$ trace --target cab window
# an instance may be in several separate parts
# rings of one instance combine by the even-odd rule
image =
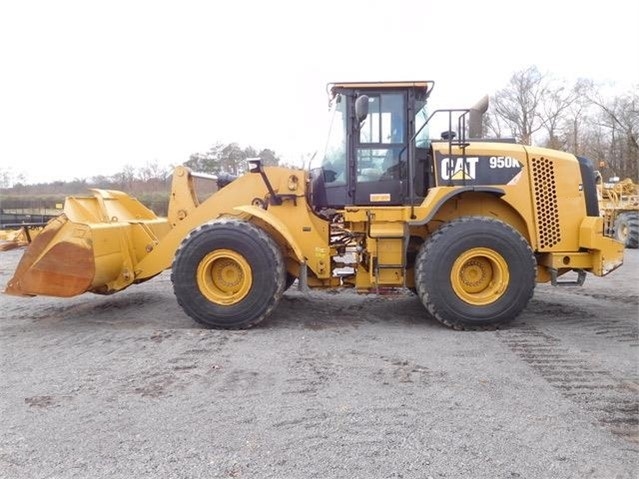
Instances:
[[[399,179],[399,154],[406,142],[405,121],[405,98],[403,93],[385,93],[376,95],[369,95],[369,114],[360,127],[359,138],[359,144],[357,148],[357,182],[373,182],[386,179]]]
[[[362,124],[360,130],[360,143],[404,144],[404,128],[405,120],[404,95],[400,93],[391,93],[389,94],[373,95],[369,96],[369,112],[367,117]]]

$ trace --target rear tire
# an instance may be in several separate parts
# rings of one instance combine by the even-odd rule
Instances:
[[[214,328],[231,329],[241,329],[251,327],[263,320],[277,305],[283,293],[285,284],[285,269],[281,252],[274,240],[261,229],[249,222],[232,219],[221,219],[201,226],[193,231],[184,239],[177,252],[173,263],[171,278],[178,303],[191,318],[200,323]]]
[[[639,248],[639,212],[625,212],[618,215],[614,222],[614,237],[625,245],[626,248],[632,248],[634,249]]]
[[[440,228],[423,244],[416,259],[416,287],[418,295],[429,313],[437,320],[443,324],[456,329],[482,329],[493,328],[511,321],[525,308],[532,296],[536,282],[536,262],[530,246],[520,233],[508,225],[495,219],[480,217],[464,217],[450,222]]]

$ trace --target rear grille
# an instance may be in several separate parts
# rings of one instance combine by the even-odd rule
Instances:
[[[538,228],[539,244],[539,248],[544,249],[553,247],[561,241],[554,166],[552,161],[546,158],[533,158],[531,162],[532,168],[536,217]]]

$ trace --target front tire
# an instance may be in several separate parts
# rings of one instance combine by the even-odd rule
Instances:
[[[277,305],[283,293],[285,284],[285,269],[281,252],[274,240],[261,229],[249,222],[232,219],[221,219],[203,225],[193,231],[184,239],[177,252],[173,263],[171,278],[178,303],[191,318],[200,323],[211,327],[225,329],[243,329],[253,326],[263,320]]]
[[[525,308],[533,294],[536,281],[536,261],[528,242],[512,227],[495,219],[480,217],[464,217],[449,222],[436,231],[422,246],[416,259],[416,287],[418,295],[428,311],[439,322],[456,329],[481,329],[497,327],[514,319]]]

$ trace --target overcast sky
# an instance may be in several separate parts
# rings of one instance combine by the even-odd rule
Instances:
[[[89,1],[57,1],[0,0],[0,168],[10,167],[34,182],[112,175],[128,164],[138,167],[155,160],[163,165],[184,163],[191,153],[205,151],[217,141],[272,148],[287,160],[294,161],[303,153],[314,151],[325,136],[326,86],[331,81],[436,80],[430,107],[467,107],[486,94],[505,86],[512,73],[530,65],[572,81],[580,76],[625,87],[639,83],[639,2],[623,0],[564,2],[558,0],[406,1],[323,0],[319,1]]]

